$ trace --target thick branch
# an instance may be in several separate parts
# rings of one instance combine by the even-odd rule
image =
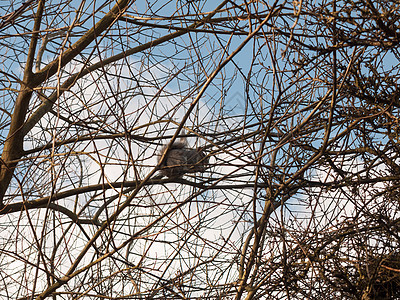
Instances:
[[[63,67],[79,54],[116,20],[124,9],[128,6],[129,0],[119,0],[115,5],[108,13],[89,30],[75,43],[58,57],[37,73],[35,75],[35,79],[34,79],[36,86],[38,85],[56,73],[58,69]]]
[[[32,93],[32,88],[31,83],[33,75],[32,70],[36,47],[37,46],[38,32],[40,28],[44,5],[44,0],[41,1],[39,1],[37,12],[34,18],[35,20],[34,26],[27,57],[27,62],[25,66],[23,81],[17,98],[15,104],[8,135],[4,145],[3,152],[1,158],[0,183],[0,209],[3,205],[3,199],[14,172],[17,163],[9,163],[21,157],[23,150],[23,136],[21,128],[25,119]]]
[[[119,13],[127,6],[130,0],[121,0],[91,29],[80,39],[68,49],[58,58],[49,64],[39,72],[35,74],[32,72],[41,20],[45,1],[39,2],[30,45],[27,57],[27,62],[25,67],[23,83],[16,101],[12,118],[9,133],[4,148],[1,159],[2,164],[0,174],[0,209],[3,205],[3,199],[12,177],[17,164],[16,162],[23,154],[23,138],[27,131],[21,130],[25,119],[34,87],[35,87],[56,73],[60,66],[61,68],[70,61],[84,49],[102,32],[106,29],[119,17]]]

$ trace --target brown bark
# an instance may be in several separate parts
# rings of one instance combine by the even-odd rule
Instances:
[[[28,52],[26,66],[25,66],[23,82],[21,85],[20,91],[15,104],[8,135],[6,140],[1,158],[0,183],[0,209],[4,206],[3,199],[14,172],[17,163],[16,161],[21,157],[23,150],[23,135],[21,129],[25,119],[29,104],[33,91],[29,85],[33,76],[32,70],[40,25],[45,1],[40,1],[38,5],[32,36]]]
[[[26,131],[22,130],[31,98],[33,93],[33,88],[38,86],[56,73],[60,66],[63,67],[84,49],[98,36],[110,26],[119,16],[122,11],[127,7],[129,0],[121,0],[91,29],[74,44],[57,58],[36,74],[32,72],[37,43],[38,35],[45,1],[40,1],[38,5],[33,32],[28,53],[26,66],[25,66],[23,83],[16,101],[13,114],[11,120],[10,129],[6,140],[1,158],[0,183],[0,210],[4,205],[4,198],[18,161],[23,156],[23,139]]]

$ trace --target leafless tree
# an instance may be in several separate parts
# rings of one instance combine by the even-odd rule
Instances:
[[[0,298],[9,299],[327,299],[399,299],[400,279],[399,226],[400,149],[399,142],[400,17],[399,4],[394,1],[219,1],[10,1],[0,3],[1,110],[0,129]],[[167,165],[168,154],[182,137],[188,141],[184,151],[196,151],[206,164],[194,158],[172,166],[188,169],[176,176],[157,177]]]

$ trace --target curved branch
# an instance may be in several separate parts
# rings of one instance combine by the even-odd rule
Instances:
[[[88,74],[107,65],[137,53],[143,52],[145,50],[152,48],[165,42],[176,38],[190,32],[191,29],[196,28],[200,26],[212,18],[216,11],[199,21],[191,25],[186,29],[178,30],[172,33],[130,49],[126,51],[100,61],[70,76],[62,85],[60,89],[48,97],[48,99],[44,98],[43,102],[25,123],[21,131],[26,135],[37,123],[45,114],[49,112],[58,97],[64,92],[70,89],[76,82],[78,80]],[[47,69],[51,70],[55,67],[49,67],[47,66],[35,75],[42,74]],[[54,61],[50,64],[55,64],[57,67],[57,61]],[[48,75],[43,81],[50,77]]]
[[[52,76],[56,73],[58,69],[63,67],[79,54],[104,31],[113,23],[117,20],[120,15],[127,7],[130,1],[128,0],[119,0],[110,11],[89,30],[75,43],[62,54],[50,63],[45,67],[35,74],[34,81],[36,86],[40,84]]]

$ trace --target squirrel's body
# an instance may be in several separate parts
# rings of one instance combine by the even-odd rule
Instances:
[[[167,153],[164,161],[161,167],[162,167],[161,174],[170,178],[180,177],[187,173],[204,172],[208,163],[208,160],[205,155],[201,148],[195,149],[188,148],[186,141],[179,141],[172,144]],[[161,148],[159,155],[159,161],[166,150],[167,146],[168,145],[166,145]]]

